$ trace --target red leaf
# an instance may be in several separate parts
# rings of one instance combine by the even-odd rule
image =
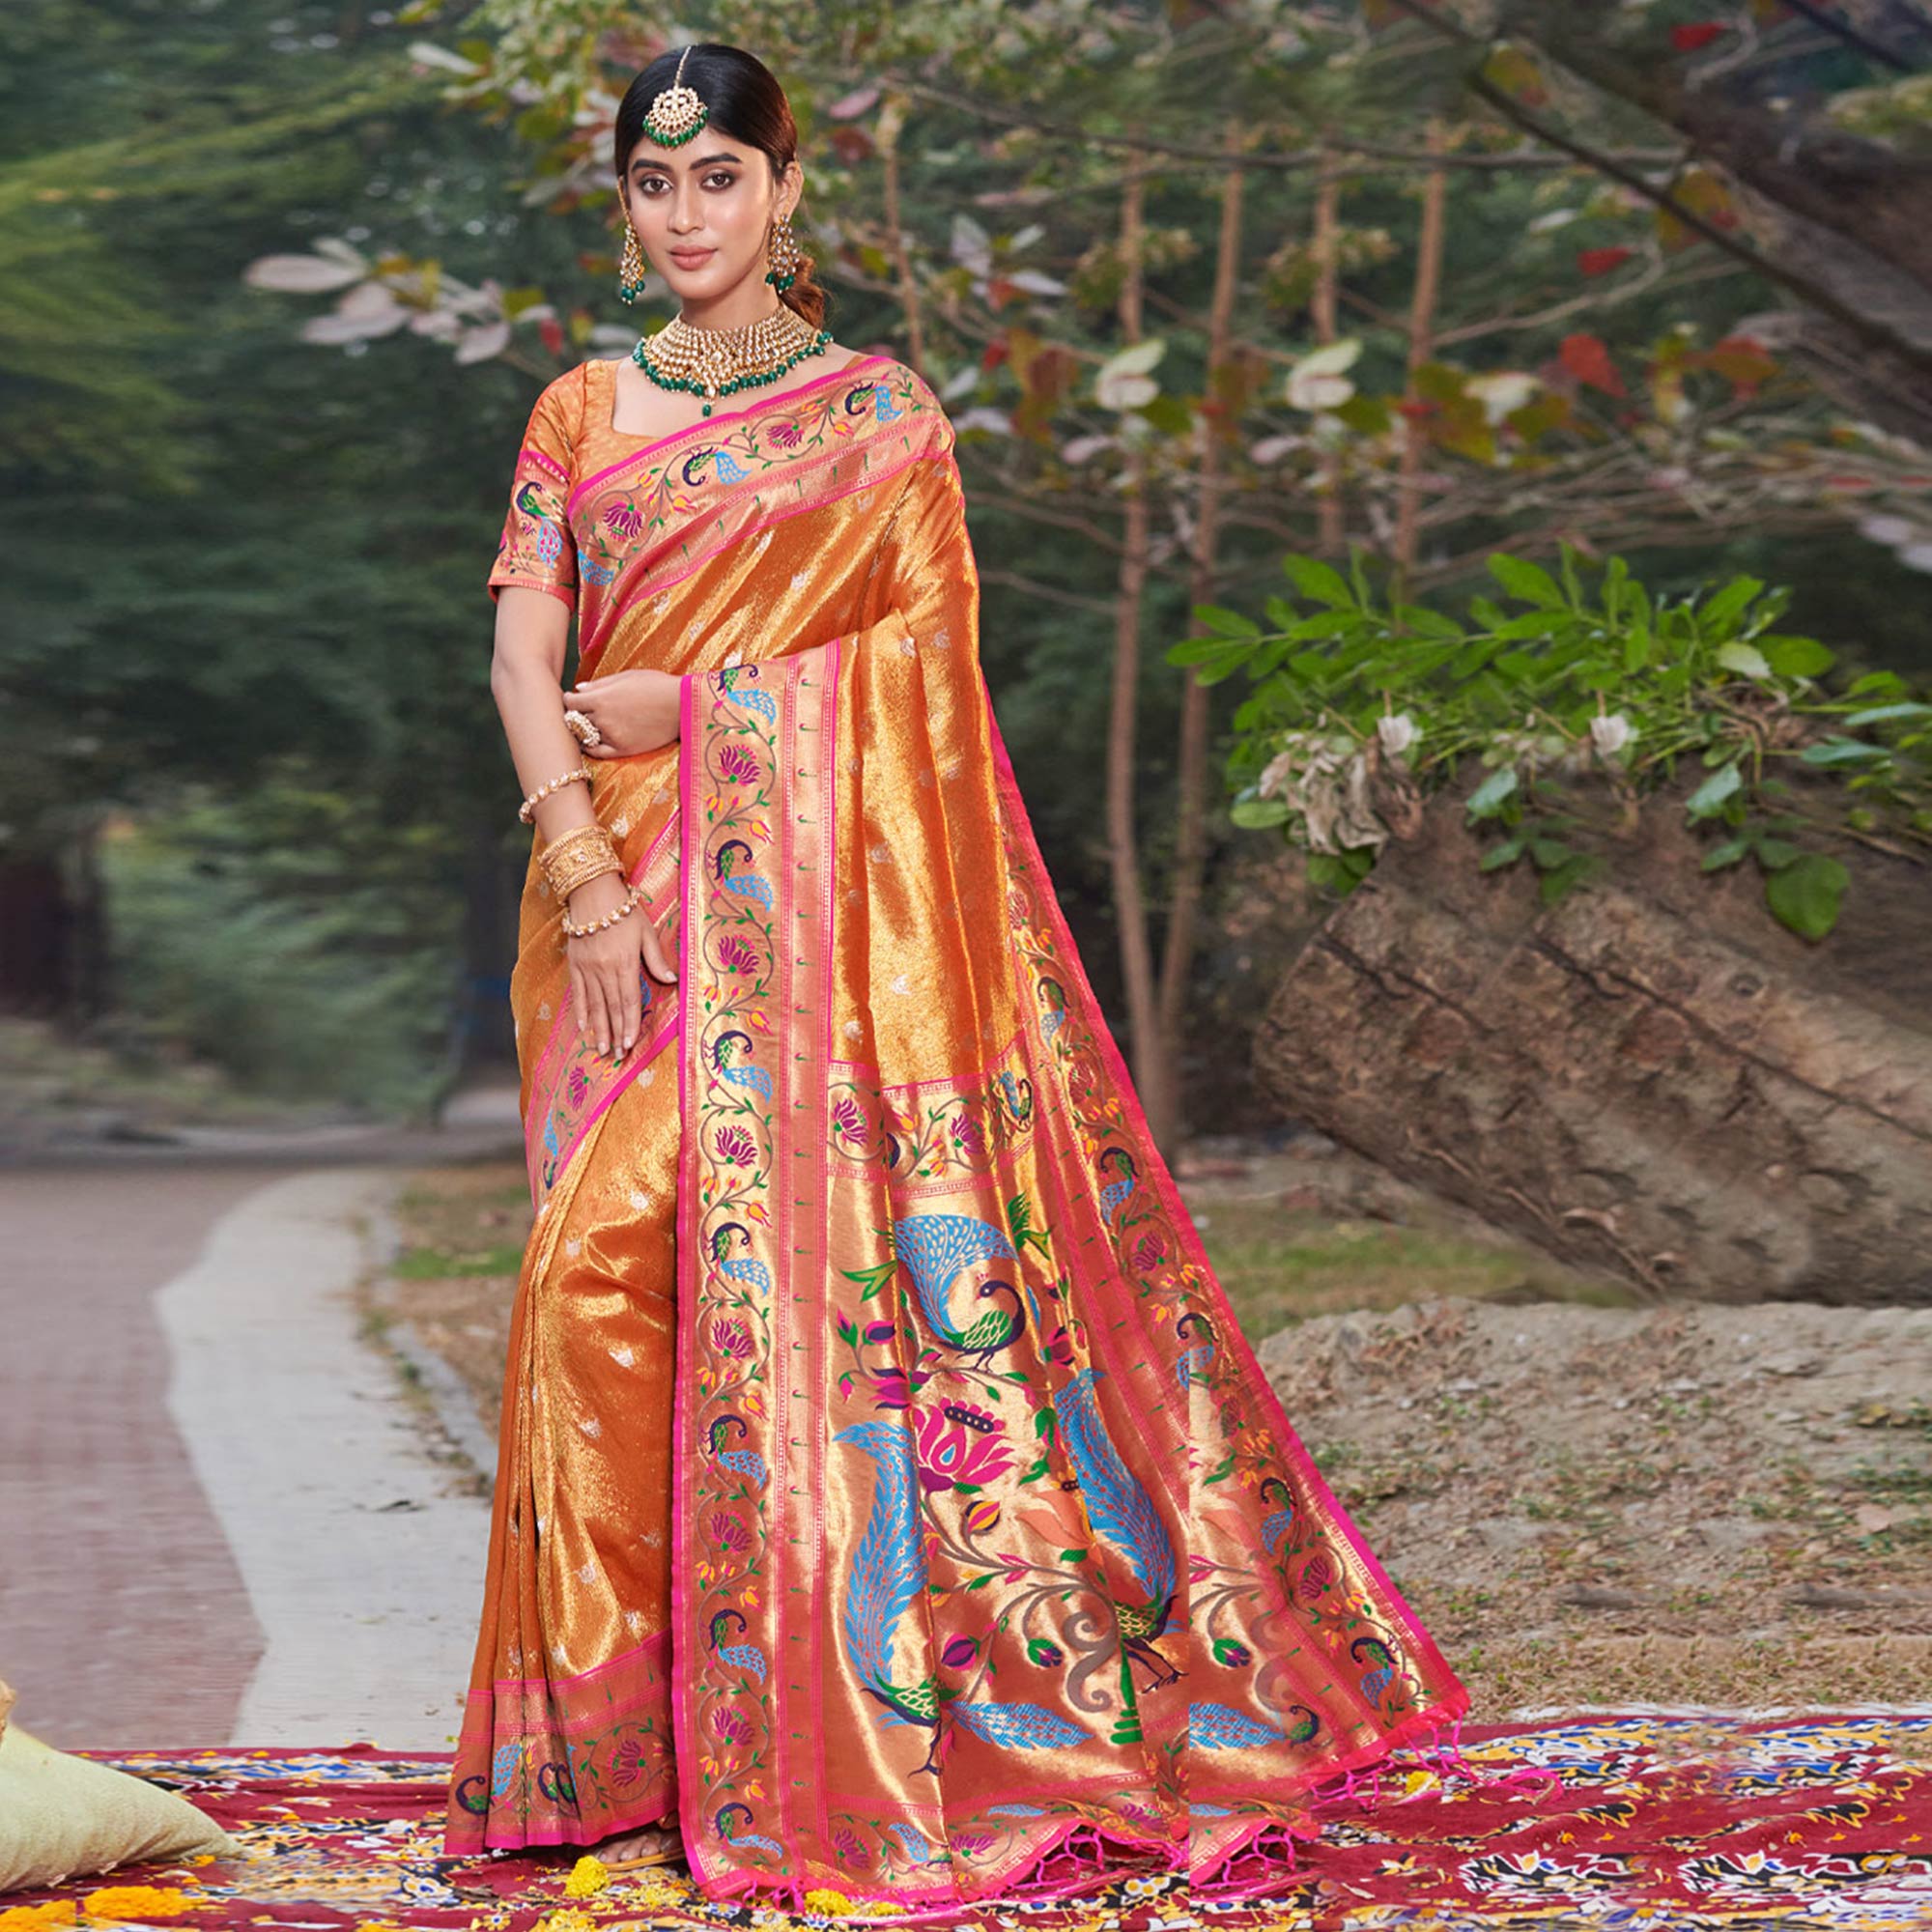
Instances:
[[[1703,22],[1676,26],[1672,29],[1670,37],[1673,46],[1680,52],[1696,52],[1730,30],[1725,24],[1718,22]]]
[[[1609,272],[1631,258],[1633,251],[1625,246],[1605,246],[1579,251],[1577,260],[1578,270],[1585,277],[1595,277]]]
[[[562,354],[565,341],[564,331],[560,324],[553,317],[541,318],[538,325],[540,337],[547,351],[554,355]]]
[[[1563,340],[1559,352],[1562,367],[1578,382],[1617,397],[1626,394],[1625,386],[1611,361],[1607,348],[1603,339],[1587,333],[1574,333]]]
[[[1009,351],[1008,342],[1002,337],[988,343],[981,355],[981,369],[990,372],[1002,365],[1008,358]]]

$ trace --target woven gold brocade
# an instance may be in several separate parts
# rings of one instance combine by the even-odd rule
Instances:
[[[1461,1717],[1468,1695],[1313,1466],[1229,1311],[1085,979],[1029,826],[979,667],[979,590],[949,424],[930,389],[897,361],[873,357],[647,445],[610,431],[613,365],[590,362],[553,383],[533,412],[491,586],[526,582],[576,604],[584,675],[651,665],[685,679],[679,743],[597,767],[594,808],[684,964],[676,986],[653,985],[638,1048],[614,1070],[583,1053],[571,1023],[554,904],[532,867],[512,985],[536,1223],[517,1293],[483,1622],[451,1793],[448,1849],[578,1842],[676,1810],[695,1878],[713,1896],[823,1887],[913,1907],[1177,1869],[1212,1898],[1279,1881],[1283,1842],[1314,1785]]]

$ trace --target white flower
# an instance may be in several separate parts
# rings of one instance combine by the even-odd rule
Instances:
[[[862,1037],[864,1029],[862,1023],[855,1019],[848,1019],[843,1024],[842,1031],[846,1037],[855,1040]]]
[[[635,1352],[629,1345],[616,1346],[607,1350],[619,1365],[627,1368],[635,1364]]]
[[[902,972],[895,977],[890,983],[890,988],[895,994],[908,995],[912,990],[907,974]]]
[[[593,1439],[601,1435],[601,1420],[593,1415],[580,1418],[579,1426],[582,1433]]]
[[[582,1239],[578,1237],[570,1237],[565,1240],[564,1245],[566,1256],[574,1260],[582,1253]]]
[[[635,1189],[629,1193],[628,1200],[631,1208],[640,1212],[650,1211],[654,1204],[654,1196],[646,1190]]]
[[[1612,755],[1620,751],[1638,734],[1621,712],[1594,717],[1591,722],[1591,734],[1598,752],[1605,756]]]
[[[1257,782],[1257,795],[1264,798],[1279,793],[1293,769],[1295,755],[1294,748],[1280,752],[1264,769]]]
[[[1399,756],[1416,740],[1417,732],[1413,720],[1405,713],[1383,716],[1378,723],[1378,731],[1383,750],[1392,756]]]

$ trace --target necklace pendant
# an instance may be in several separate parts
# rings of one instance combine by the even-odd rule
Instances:
[[[708,418],[712,413],[713,408],[712,402],[706,401],[701,405],[701,415]]]

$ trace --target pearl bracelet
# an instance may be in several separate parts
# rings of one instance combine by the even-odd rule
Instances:
[[[519,809],[518,819],[526,824],[531,823],[535,806],[565,785],[580,780],[587,781],[592,778],[591,768],[585,765],[553,779],[526,795]]]
[[[582,925],[572,925],[566,910],[562,917],[562,931],[566,938],[580,938],[593,935],[611,926],[637,909],[648,895],[640,885],[630,888],[626,900],[621,906],[598,920]]]

